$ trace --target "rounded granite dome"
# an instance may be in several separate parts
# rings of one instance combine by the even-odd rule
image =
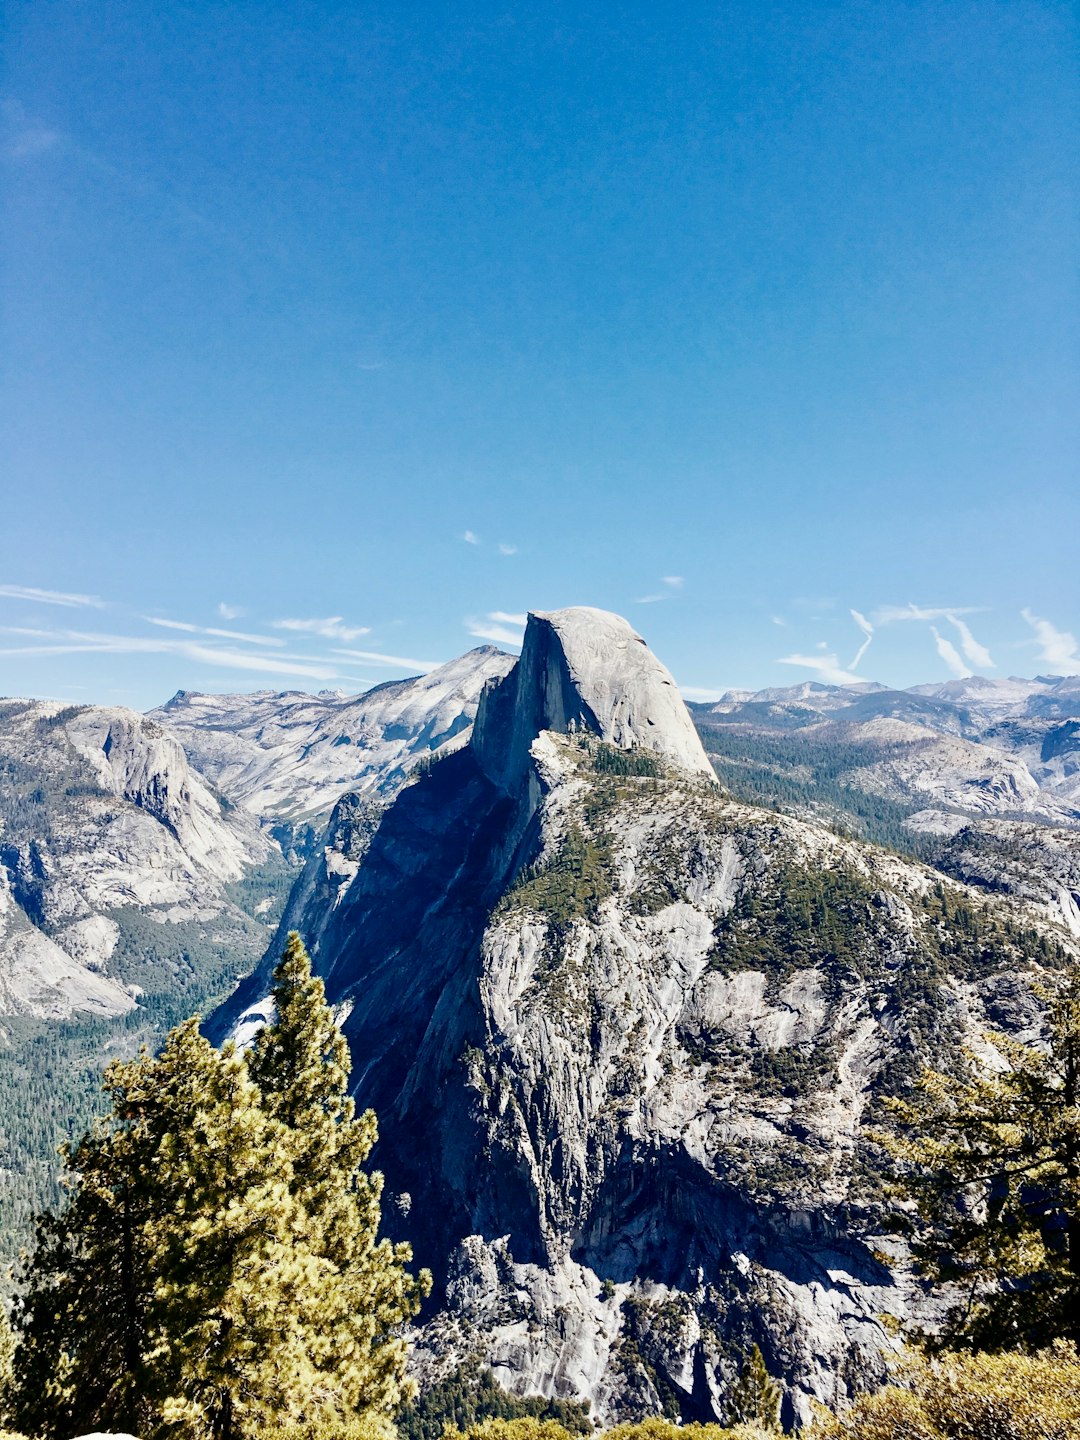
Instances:
[[[511,788],[528,765],[529,748],[542,731],[568,732],[582,728],[623,749],[647,749],[690,771],[714,778],[713,770],[673,677],[623,616],[590,607],[573,607],[555,612],[530,612],[519,663],[500,685],[487,694],[478,714],[473,744],[486,772],[499,783]]]

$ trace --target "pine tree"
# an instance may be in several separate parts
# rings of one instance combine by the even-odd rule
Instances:
[[[160,1056],[115,1063],[105,1073],[112,1111],[65,1159],[71,1199],[63,1213],[42,1223],[25,1293],[18,1305],[15,1408],[20,1428],[43,1438],[106,1427],[131,1430],[150,1440],[243,1440],[270,1433],[282,1437],[373,1435],[401,1394],[403,1345],[395,1330],[417,1307],[419,1286],[404,1270],[405,1251],[376,1242],[378,1183],[346,1168],[319,1174],[315,1130],[285,1125],[231,1047],[219,1055],[190,1020],[171,1033]],[[299,1070],[289,1093],[337,1123],[324,1137],[352,1162],[373,1141],[374,1122],[355,1122],[343,1090],[348,1064],[334,1031],[328,1050],[337,1057],[323,1103]],[[297,1158],[310,1167],[304,1178],[293,1167]]]
[[[766,1431],[778,1431],[781,1396],[780,1388],[770,1375],[760,1348],[754,1344],[730,1393],[727,1406],[727,1422],[728,1426],[745,1425],[757,1426]]]
[[[1037,1354],[1022,1352],[995,1354],[951,1353],[930,1360],[923,1356],[910,1356],[891,1384],[873,1394],[859,1396],[836,1417],[822,1416],[812,1429],[813,1440],[1074,1440],[1080,1430],[1080,1358],[1069,1344],[1062,1342]]]
[[[401,1325],[416,1312],[431,1283],[427,1271],[414,1278],[405,1270],[411,1259],[411,1247],[378,1240],[382,1175],[362,1170],[377,1137],[376,1118],[371,1110],[358,1117],[348,1091],[350,1060],[347,1045],[326,1002],[323,981],[312,975],[310,960],[298,934],[293,931],[273,976],[274,1023],[262,1029],[248,1058],[248,1070],[260,1090],[264,1109],[287,1131],[293,1176],[292,1191],[308,1218],[307,1244],[318,1258],[332,1267],[335,1282],[321,1291],[319,1311],[310,1324],[313,1352],[317,1354],[327,1404],[341,1416],[366,1412],[391,1416],[408,1396]]]
[[[152,1262],[155,1279],[144,1360],[148,1393],[158,1409],[158,1430],[217,1440],[242,1440],[307,1416],[318,1380],[308,1332],[324,1286],[333,1283],[332,1271],[303,1243],[308,1221],[293,1193],[291,1161],[281,1125],[266,1114],[242,1060],[229,1049],[220,1056],[189,1021],[173,1034],[145,1089],[138,1073],[136,1104],[153,1110],[154,1156],[157,1168]]]
[[[992,1041],[1010,1068],[991,1074],[972,1059],[966,1076],[923,1071],[915,1097],[891,1104],[905,1131],[901,1137],[879,1136],[903,1165],[899,1188],[916,1201],[924,1226],[913,1248],[919,1265],[932,1280],[958,1285],[960,1298],[938,1343],[987,1349],[1046,1344],[1059,1338],[1080,1342],[1080,973],[1074,973],[1049,1000],[1043,1046],[1026,1046],[996,1035]]]
[[[71,1433],[108,1423],[126,1431],[137,1429],[149,1419],[150,1409],[144,1400],[147,1315],[153,1294],[151,1150],[144,1117],[125,1113],[119,1065],[108,1069],[104,1083],[114,1102],[113,1117],[98,1122],[76,1148],[61,1151],[71,1198],[62,1215],[46,1215],[38,1223],[35,1252],[26,1290],[16,1303],[15,1318],[20,1337],[15,1362],[13,1405],[19,1427],[35,1434]]]
[[[174,1434],[235,1439],[266,1418],[300,1409],[311,1382],[294,1305],[317,1279],[310,1258],[292,1245],[303,1218],[290,1193],[291,1169],[278,1124],[266,1116],[240,1059],[214,1050],[191,1020],[173,1031],[159,1057],[114,1063],[105,1074],[113,1111],[65,1159],[72,1199],[65,1212],[43,1222],[26,1293],[17,1308],[20,1342],[16,1357],[16,1413],[22,1429],[45,1436],[110,1425],[153,1436],[172,1426]]]

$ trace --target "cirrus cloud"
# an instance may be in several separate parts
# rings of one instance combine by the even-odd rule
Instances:
[[[273,628],[280,629],[296,633],[309,633],[322,638],[339,640],[347,643],[371,632],[368,626],[346,626],[341,615],[324,618],[286,618],[272,622]]]
[[[777,663],[806,668],[817,672],[826,683],[844,686],[862,683],[861,677],[844,668],[835,653],[824,653],[809,655],[795,653],[788,656],[779,658]]]
[[[286,642],[278,637],[270,637],[251,633],[211,627],[204,627],[188,622],[182,622],[163,618],[145,616],[147,623],[161,628],[239,641],[262,646],[283,647]]]
[[[470,617],[465,621],[466,629],[472,637],[486,640],[493,643],[520,647],[523,639],[523,633],[528,617],[526,613],[515,613],[496,610],[488,613],[482,617]]]
[[[1039,645],[1039,660],[1052,668],[1053,673],[1068,675],[1080,674],[1080,656],[1077,639],[1071,632],[1060,630],[1049,621],[1036,615],[1028,608],[1024,608],[1021,612],[1023,618],[1035,633],[1035,642]]]
[[[333,653],[372,664],[411,671],[415,673],[427,673],[440,667],[443,661],[430,661],[390,655],[380,652],[359,650],[344,648],[334,648]]]
[[[105,608],[105,602],[97,596],[9,584],[0,584],[0,597],[69,608]]]
[[[938,654],[945,662],[956,678],[969,678],[973,673],[964,662],[954,645],[947,638],[942,636],[935,625],[930,626]]]

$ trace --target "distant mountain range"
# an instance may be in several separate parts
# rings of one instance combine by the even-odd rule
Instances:
[[[484,680],[504,674],[513,661],[496,650],[481,650],[429,676],[383,686],[356,700],[335,695],[177,696],[152,717],[113,707],[67,706],[45,701],[0,700],[0,1261],[24,1239],[32,1211],[58,1198],[55,1150],[60,1140],[84,1127],[97,1105],[102,1059],[133,1052],[189,1013],[210,1010],[263,956],[303,864],[339,794],[352,785],[379,795],[393,789],[413,767],[466,738]]]
[[[91,1113],[97,1066],[200,1008],[213,1035],[246,1038],[267,1014],[268,974],[288,927],[302,930],[352,1043],[357,1100],[378,1110],[389,1229],[412,1239],[438,1284],[415,1354],[425,1384],[479,1356],[508,1388],[589,1399],[604,1420],[665,1410],[688,1420],[722,1416],[727,1386],[754,1342],[783,1386],[788,1421],[882,1373],[882,1311],[933,1317],[907,1271],[883,1267],[882,1203],[866,1127],[926,1058],[940,1064],[996,1028],[1025,1037],[1040,1023],[1033,977],[1077,960],[1080,934],[1080,679],[970,680],[903,690],[804,684],[685,707],[670,674],[619,616],[583,609],[531,616],[520,661],[487,646],[431,673],[362,694],[178,695],[147,718],[120,709],[0,701],[0,1196],[9,1251],[36,1205],[56,1197],[52,1147]]]
[[[324,820],[343,792],[385,793],[393,789],[422,758],[465,739],[484,683],[507,673],[515,658],[486,645],[419,677],[383,684],[357,697],[326,691],[314,696],[296,692],[214,696],[181,691],[150,716],[178,736],[194,765],[229,799],[266,823]]]
[[[715,704],[689,707],[721,779],[737,797],[834,825],[930,862],[955,878],[1036,901],[1077,936],[1080,929],[1080,677],[995,680],[978,677],[898,691],[879,686],[837,687],[812,683],[751,694],[732,692]]]

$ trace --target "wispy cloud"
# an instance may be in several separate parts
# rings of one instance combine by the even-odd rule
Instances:
[[[196,634],[239,641],[262,646],[283,647],[286,642],[280,638],[211,627],[204,627],[190,623],[149,616],[143,618],[150,624],[163,628]]]
[[[931,625],[931,629],[939,655],[957,678],[969,678],[972,673],[953,644],[948,639],[941,635],[936,626]]]
[[[678,591],[684,586],[684,577],[673,575],[661,577],[661,583],[667,588],[663,591],[657,592],[651,592],[637,598],[636,604],[651,604],[660,603],[670,599]]]
[[[511,556],[517,553],[518,549],[518,545],[505,542],[499,542],[498,547],[499,553],[504,556]]]
[[[903,622],[925,623],[932,629],[938,653],[959,678],[967,678],[973,671],[971,667],[982,669],[996,668],[988,650],[973,634],[970,627],[960,616],[982,613],[981,607],[965,606],[921,606],[910,603],[906,605],[887,605],[879,607],[873,612],[873,621],[880,626]],[[947,621],[955,630],[959,638],[963,659],[951,641],[944,639],[934,627],[935,622]]]
[[[61,131],[28,114],[19,102],[8,99],[0,108],[3,124],[3,136],[0,147],[5,158],[14,161],[22,161],[31,159],[54,150],[62,144],[64,137]]]
[[[385,666],[390,668],[410,670],[414,673],[427,673],[437,668],[445,662],[422,660],[390,655],[381,652],[361,651],[352,649],[334,648],[334,654],[364,661],[372,664]]]
[[[679,689],[684,698],[691,701],[704,702],[720,701],[727,692],[722,689],[681,685]]]
[[[874,627],[869,620],[858,611],[852,608],[850,613],[856,624],[865,637],[849,666],[850,671],[854,671],[864,656],[870,645],[875,632]]]
[[[1026,607],[1021,613],[1024,619],[1034,632],[1039,648],[1039,660],[1051,668],[1051,673],[1072,675],[1080,673],[1080,655],[1076,638],[1071,632],[1059,630],[1050,622],[1036,615]]]
[[[475,638],[487,640],[493,643],[520,647],[523,637],[523,631],[527,621],[527,614],[493,611],[481,618],[471,617],[465,621],[467,632]]]
[[[104,608],[106,602],[96,596],[8,584],[0,584],[0,597],[69,608]]]
[[[795,654],[779,658],[778,663],[806,668],[818,673],[825,682],[842,686],[860,683],[860,677],[843,668],[834,652],[811,655]]]
[[[242,617],[246,613],[243,607],[224,602],[220,602],[217,608],[219,616],[226,621],[232,621]]]
[[[0,655],[7,657],[74,654],[174,654],[196,662],[220,668],[299,676],[321,680],[337,678],[338,667],[332,662],[313,662],[305,657],[292,657],[286,654],[267,655],[225,646],[206,645],[197,641],[175,640],[154,636],[129,636],[71,631],[56,631],[47,644],[0,649]]]
[[[779,615],[773,615],[771,618],[772,623],[777,626],[784,628],[788,628],[788,623],[786,619]]]
[[[954,614],[948,617],[960,638],[961,649],[965,658],[973,667],[984,668],[996,668],[988,650],[973,635],[968,625]]]
[[[931,622],[952,619],[956,616],[979,613],[980,607],[965,606],[931,607],[918,606],[910,603],[906,605],[888,605],[880,606],[873,612],[872,619],[875,625],[886,625],[898,622],[910,621]]]
[[[467,529],[459,536],[464,542],[470,545],[477,546],[481,544],[480,537],[473,531]]]
[[[272,627],[292,632],[313,634],[323,638],[340,640],[347,643],[371,632],[368,626],[346,626],[341,616],[322,618],[287,618],[274,621]]]

